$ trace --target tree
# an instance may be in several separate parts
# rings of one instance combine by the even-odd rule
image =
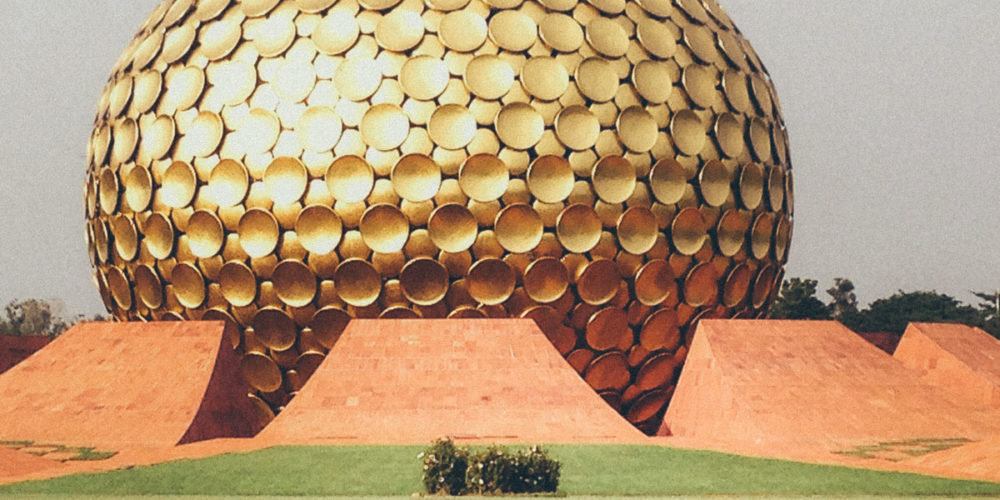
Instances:
[[[979,307],[983,322],[982,328],[1000,340],[1000,289],[993,292],[972,292],[975,296],[981,300]]]
[[[64,309],[59,301],[50,301],[35,299],[28,299],[24,300],[13,300],[4,307],[5,319],[0,319],[0,333],[8,335],[21,336],[57,336],[78,322],[86,320],[84,316],[78,315],[70,319],[65,319],[57,311]],[[104,317],[97,315],[91,319],[97,321],[102,321]]]
[[[816,298],[817,280],[793,278],[783,282],[780,292],[772,308],[772,318],[779,319],[801,319],[822,320],[831,319],[830,308]]]
[[[826,293],[831,296],[832,300],[830,306],[834,318],[840,318],[845,314],[849,314],[853,312],[857,312],[857,298],[854,292],[855,288],[851,280],[844,278],[834,278],[834,286],[826,290]]]
[[[943,322],[958,323],[974,326],[983,326],[983,317],[980,311],[945,294],[929,291],[904,292],[900,290],[890,297],[876,300],[867,309],[860,311],[855,315],[846,315],[840,320],[848,327],[859,332],[889,332],[901,335],[905,330],[909,322]]]

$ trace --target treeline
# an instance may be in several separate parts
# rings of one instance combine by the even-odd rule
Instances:
[[[889,297],[877,299],[866,308],[859,309],[853,283],[848,279],[836,278],[832,287],[825,291],[829,298],[825,303],[817,297],[817,280],[793,278],[783,283],[778,297],[772,309],[772,319],[807,319],[824,320],[835,319],[856,332],[887,332],[901,335],[909,322],[936,322],[959,323],[981,328],[1000,339],[1000,292],[972,292],[981,301],[975,305],[966,304],[950,296],[933,291],[898,292]]]
[[[104,317],[100,315],[89,317],[78,315],[65,319],[60,312],[62,305],[56,301],[35,299],[27,299],[25,300],[13,300],[4,307],[4,317],[0,319],[0,334],[16,336],[44,336],[55,337],[79,322],[86,321],[104,321]]]

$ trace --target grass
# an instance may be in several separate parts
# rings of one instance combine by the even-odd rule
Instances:
[[[570,495],[611,496],[690,496],[713,495],[757,496],[850,495],[1000,495],[1000,484],[942,479],[910,474],[882,472],[742,457],[712,452],[681,450],[652,446],[583,446],[557,445],[546,447],[563,464],[560,490]],[[142,495],[265,496],[408,496],[421,490],[419,453],[423,447],[403,446],[346,446],[342,447],[287,447],[94,474],[80,475],[44,481],[22,483],[0,487],[0,497],[23,494],[132,496]]]

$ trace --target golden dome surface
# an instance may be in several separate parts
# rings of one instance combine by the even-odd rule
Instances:
[[[101,100],[88,150],[86,231],[98,285],[108,309],[120,320],[225,320],[263,420],[269,418],[292,398],[335,342],[350,318],[524,317],[534,319],[568,361],[603,398],[644,431],[653,432],[671,395],[698,318],[764,316],[780,282],[791,233],[791,167],[784,124],[770,78],[753,50],[715,0],[166,0],[154,10],[116,64]]]

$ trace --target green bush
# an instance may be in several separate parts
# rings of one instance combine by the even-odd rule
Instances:
[[[502,448],[497,446],[493,446],[470,455],[469,466],[466,473],[466,484],[469,492],[475,494],[494,494],[511,491],[511,487],[514,482],[514,472],[515,468],[512,457]]]
[[[514,466],[515,471],[513,475],[516,480],[512,483],[510,493],[526,493],[557,492],[560,471],[560,463],[546,454],[539,446],[533,446],[526,450],[521,452],[515,457]]]
[[[434,442],[429,449],[420,455],[423,459],[423,481],[428,494],[442,493],[452,495],[460,495],[468,493],[483,495],[500,494],[544,493],[557,491],[560,472],[560,463],[549,456],[537,445],[514,454],[502,447],[494,446],[472,453],[465,448],[455,446],[450,439],[445,438]]]
[[[461,495],[466,493],[466,472],[468,465],[468,451],[464,448],[457,448],[450,438],[442,438],[434,442],[429,449],[419,455],[423,460],[423,480],[426,491],[431,494],[440,493],[451,495]]]

